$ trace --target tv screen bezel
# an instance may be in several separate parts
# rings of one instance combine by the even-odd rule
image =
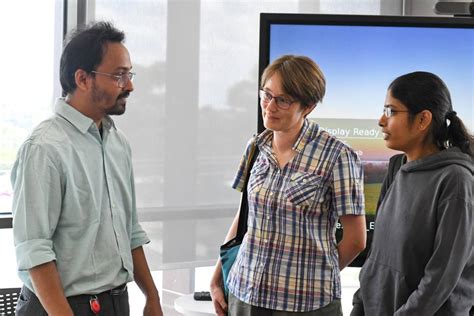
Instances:
[[[284,24],[295,25],[325,25],[348,26],[376,26],[399,27],[448,28],[461,28],[474,29],[474,18],[470,17],[430,17],[408,16],[386,16],[364,15],[341,15],[319,14],[307,14],[265,13],[260,13],[260,20],[259,64],[259,75],[258,82],[259,88],[261,76],[265,68],[270,63],[270,29],[272,25]],[[366,250],[357,257],[350,265],[353,267],[361,267],[365,261],[369,251],[372,237],[369,227],[367,227],[368,235]],[[257,104],[258,113],[257,126],[258,133],[261,133],[264,129],[261,107]],[[373,220],[375,221],[375,216],[367,216],[367,225]]]

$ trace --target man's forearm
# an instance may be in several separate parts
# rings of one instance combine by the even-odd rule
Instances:
[[[44,309],[45,309],[49,316],[66,316],[70,315],[73,316],[72,310],[65,296],[64,292],[56,266],[55,262],[53,261],[31,268],[29,272],[34,288],[36,296],[38,297]]]
[[[134,277],[135,281],[148,300],[149,299],[155,300],[159,302],[160,298],[159,297],[158,291],[155,285],[148,266],[144,252],[141,246],[132,250],[132,254],[134,267]]]

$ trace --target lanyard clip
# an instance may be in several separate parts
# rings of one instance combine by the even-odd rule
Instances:
[[[95,294],[94,296],[91,296],[89,303],[91,310],[95,315],[99,315],[100,309],[101,311],[101,306],[98,298]]]

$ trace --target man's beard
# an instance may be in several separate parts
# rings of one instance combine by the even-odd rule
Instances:
[[[129,97],[130,92],[126,91],[122,93],[116,98],[114,105],[110,108],[106,110],[106,114],[109,115],[121,115],[125,112],[126,108],[126,103],[125,98]],[[94,85],[94,87],[92,93],[92,100],[94,103],[98,103],[104,101],[108,103],[110,103],[112,98],[106,93],[100,90]]]
[[[121,115],[125,112],[126,108],[126,102],[125,97],[126,99],[129,95],[129,92],[124,92],[118,96],[114,105],[112,108],[108,109],[106,113],[109,115]]]

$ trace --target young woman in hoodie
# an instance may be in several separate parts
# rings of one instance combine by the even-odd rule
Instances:
[[[379,121],[387,148],[403,151],[405,161],[398,172],[379,207],[371,253],[360,273],[360,293],[365,315],[395,315],[400,316],[411,315],[460,315],[467,316],[474,303],[474,268],[473,245],[474,238],[473,195],[473,139],[452,107],[449,90],[443,81],[434,74],[426,72],[414,72],[399,77],[392,82],[387,93],[383,114]]]

